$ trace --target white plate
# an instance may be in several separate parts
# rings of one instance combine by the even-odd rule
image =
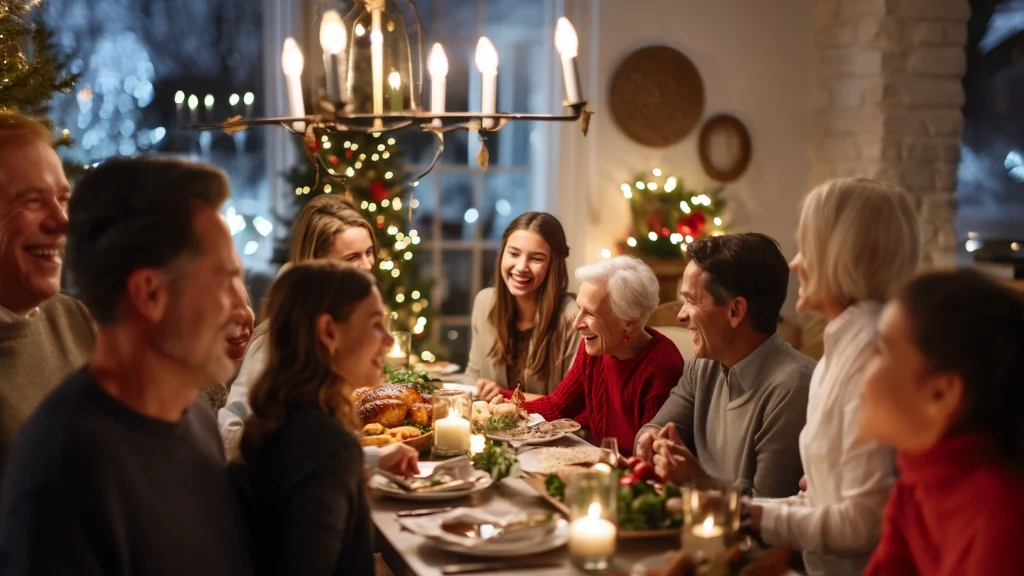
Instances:
[[[475,476],[480,479],[473,486],[466,489],[429,492],[417,492],[409,493],[395,486],[383,477],[375,475],[368,481],[368,486],[377,493],[400,500],[419,501],[441,501],[459,499],[483,490],[491,486],[493,482],[487,472],[476,471]]]
[[[504,544],[499,541],[494,543],[484,543],[470,547],[463,546],[437,538],[426,536],[424,541],[443,550],[468,556],[492,558],[527,556],[546,552],[565,546],[569,539],[569,523],[561,518],[557,523],[553,532],[546,534],[541,538],[522,540],[515,540]]]
[[[469,392],[474,398],[476,395],[477,389],[475,385],[471,384],[458,383],[452,382],[443,382],[443,389],[454,390],[465,392]]]
[[[415,369],[425,372],[429,375],[444,376],[458,373],[461,369],[461,365],[450,363],[440,368],[432,368],[424,367],[422,364],[414,366]]]
[[[518,454],[521,467],[524,472],[544,474],[554,473],[559,468],[577,463],[593,463],[599,461],[604,453],[601,449],[592,446],[580,447],[551,447],[535,449]],[[580,455],[565,462],[562,457],[568,454]]]
[[[510,440],[507,438],[501,436],[500,433],[490,434],[485,434],[486,437],[493,440],[517,444],[521,446],[532,445],[541,445],[555,441],[562,438],[567,434],[564,432],[556,432],[551,435],[543,437],[520,440]]]

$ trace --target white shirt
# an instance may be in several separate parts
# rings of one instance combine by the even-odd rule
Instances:
[[[858,437],[861,396],[866,367],[871,356],[882,304],[877,302],[863,302],[851,306],[826,326],[824,333],[824,355],[817,365],[811,380],[806,424],[799,438],[801,458],[808,485],[808,491],[787,499],[756,499],[752,502],[763,507],[761,537],[772,545],[789,545],[803,550],[808,574],[836,576],[861,574],[880,536],[883,509],[895,479],[893,450],[875,443],[859,441]]]

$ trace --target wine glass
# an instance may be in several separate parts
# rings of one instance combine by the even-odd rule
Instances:
[[[606,437],[602,439],[600,447],[604,452],[603,462],[615,468],[619,459],[619,451],[616,437]]]

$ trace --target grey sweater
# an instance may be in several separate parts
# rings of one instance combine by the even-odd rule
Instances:
[[[646,433],[654,433],[669,423],[675,424],[681,438],[700,463],[705,472],[720,485],[735,487],[755,496],[782,497],[796,494],[802,473],[798,439],[806,419],[809,384],[815,365],[814,361],[795,350],[775,334],[730,370],[712,360],[695,358],[687,363],[682,377],[655,418],[638,432],[637,438]]]

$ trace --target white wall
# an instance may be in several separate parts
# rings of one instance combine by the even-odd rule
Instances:
[[[560,192],[556,210],[564,220],[572,243],[572,266],[600,257],[601,248],[610,248],[628,230],[629,208],[618,187],[637,173],[659,167],[686,180],[692,188],[715,184],[703,174],[696,147],[700,124],[681,142],[669,148],[652,149],[630,141],[616,126],[607,105],[608,85],[617,66],[631,51],[647,45],[664,44],[680,50],[692,60],[703,77],[705,88],[705,119],[719,112],[733,113],[745,123],[751,135],[753,154],[750,166],[741,178],[725,187],[731,203],[731,230],[764,232],[779,240],[788,258],[794,254],[798,204],[808,187],[812,67],[812,0],[577,0],[576,6],[567,0],[567,11],[581,29],[581,58],[589,98],[597,112],[585,141],[574,126],[561,132]],[[795,298],[795,277],[790,288]]]

